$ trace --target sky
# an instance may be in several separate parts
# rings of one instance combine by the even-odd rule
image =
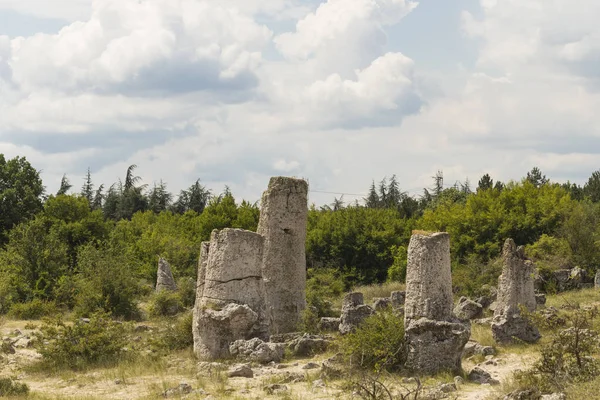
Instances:
[[[402,189],[416,195],[432,185],[432,176],[441,169],[447,185],[469,179],[473,186],[487,172],[496,180],[518,180],[536,165],[553,181],[583,183],[600,165],[600,32],[598,0],[211,0],[0,0],[0,150],[6,157],[25,156],[40,172],[49,193],[56,191],[64,173],[78,190],[89,167],[95,185],[122,180],[129,165],[137,164],[137,172],[149,186],[162,180],[175,193],[198,180],[217,193],[227,184],[237,198],[257,201],[271,176],[286,175],[309,179],[311,203],[324,204],[343,194],[348,203],[365,196],[372,181],[396,175]]]

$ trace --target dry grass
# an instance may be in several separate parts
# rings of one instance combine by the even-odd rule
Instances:
[[[364,299],[365,304],[371,305],[374,298],[390,297],[392,291],[400,291],[405,290],[405,284],[398,282],[388,282],[381,284],[358,286],[351,291],[355,292],[359,292],[363,293]],[[340,300],[340,307],[341,305],[341,298]]]
[[[552,306],[560,309],[565,306],[578,306],[583,304],[590,305],[600,305],[600,290],[591,288],[593,289],[585,289],[569,291],[547,296],[547,306]]]
[[[496,343],[493,338],[491,329],[489,325],[471,324],[471,340],[476,341],[483,346],[491,346],[495,347]]]

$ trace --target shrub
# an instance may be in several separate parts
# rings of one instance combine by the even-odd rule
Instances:
[[[344,277],[340,275],[339,271],[331,268],[322,268],[318,269],[309,269],[308,274],[306,298],[307,298],[307,310],[310,310],[310,313],[315,314],[314,318],[335,316],[335,314],[332,308],[332,299],[339,297],[345,290]]]
[[[12,378],[2,377],[0,380],[0,397],[4,397],[21,396],[29,394],[29,388],[27,384],[14,381]]]
[[[183,304],[181,300],[179,292],[165,291],[161,291],[154,294],[151,299],[150,304],[149,311],[152,316],[171,316],[175,315],[184,310]]]
[[[189,311],[178,318],[173,322],[168,320],[161,329],[161,332],[156,339],[151,340],[151,344],[157,349],[176,350],[180,350],[185,349],[193,345],[193,336],[192,327],[193,315],[191,311]]]
[[[178,289],[177,291],[179,295],[181,302],[184,307],[193,307],[195,303],[196,297],[196,280],[189,277],[183,277],[178,280],[177,285]]]
[[[37,298],[29,302],[25,303],[16,303],[11,306],[8,315],[13,318],[25,320],[36,320],[46,316],[54,315],[57,311],[57,308],[55,302],[47,302]]]
[[[37,350],[41,354],[43,363],[47,366],[59,368],[66,367],[73,369],[79,369],[100,364],[114,364],[123,358],[126,352],[127,337],[124,324],[110,319],[110,315],[101,311],[91,315],[90,320],[76,320],[72,325],[64,323],[60,318],[45,321],[38,332],[34,334],[36,338],[35,342]]]
[[[383,311],[375,314],[365,319],[355,332],[346,335],[341,338],[339,343],[341,351],[345,354],[351,364],[360,368],[371,369],[378,371],[385,369],[390,370],[398,369],[403,363],[405,359],[406,351],[404,336],[404,332],[403,319],[390,311]]]

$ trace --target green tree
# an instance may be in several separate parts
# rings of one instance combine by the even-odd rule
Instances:
[[[149,203],[149,210],[157,214],[163,211],[166,211],[170,207],[172,200],[172,194],[166,190],[166,184],[161,180],[158,186],[155,184],[153,188],[150,192],[148,197]]]
[[[596,203],[600,201],[600,171],[594,171],[586,183],[583,188],[584,195],[590,198],[592,202]]]
[[[34,169],[24,157],[19,157],[6,161],[4,155],[0,154],[0,244],[6,243],[7,239],[8,231],[18,224],[31,218],[42,209],[42,197],[44,193],[44,188],[38,171]]]
[[[371,208],[378,208],[380,204],[380,199],[375,186],[374,179],[370,188],[368,197],[365,199],[366,207]]]
[[[531,171],[527,173],[526,180],[533,184],[535,187],[539,187],[548,183],[549,181],[546,177],[538,167],[533,167]]]
[[[90,168],[88,168],[84,184],[83,184],[80,195],[85,198],[90,206],[91,208],[94,198],[94,194],[93,185],[91,177],[91,173]]]
[[[488,190],[493,188],[494,184],[494,182],[490,175],[486,173],[481,178],[478,183],[478,186],[477,191],[484,190]]]
[[[61,183],[58,191],[57,192],[57,196],[66,194],[72,187],[72,185],[69,180],[66,174],[64,174],[61,180]]]

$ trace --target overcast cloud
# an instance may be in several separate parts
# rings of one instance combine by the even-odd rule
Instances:
[[[396,174],[403,189],[415,194],[431,184],[431,176],[442,169],[448,183],[469,178],[474,184],[484,172],[499,180],[518,179],[537,165],[552,179],[582,182],[600,165],[600,27],[595,18],[600,12],[597,0],[459,0],[451,2],[444,0],[221,0],[0,0],[0,151],[10,157],[23,154],[40,170],[49,191],[55,191],[64,172],[78,188],[89,166],[96,184],[115,182],[132,163],[147,184],[164,180],[174,193],[198,179],[216,191],[228,184],[237,196],[256,201],[272,175],[290,175],[308,178],[314,191],[365,193],[371,181]],[[310,199],[318,203],[331,202],[333,195],[312,192]]]

